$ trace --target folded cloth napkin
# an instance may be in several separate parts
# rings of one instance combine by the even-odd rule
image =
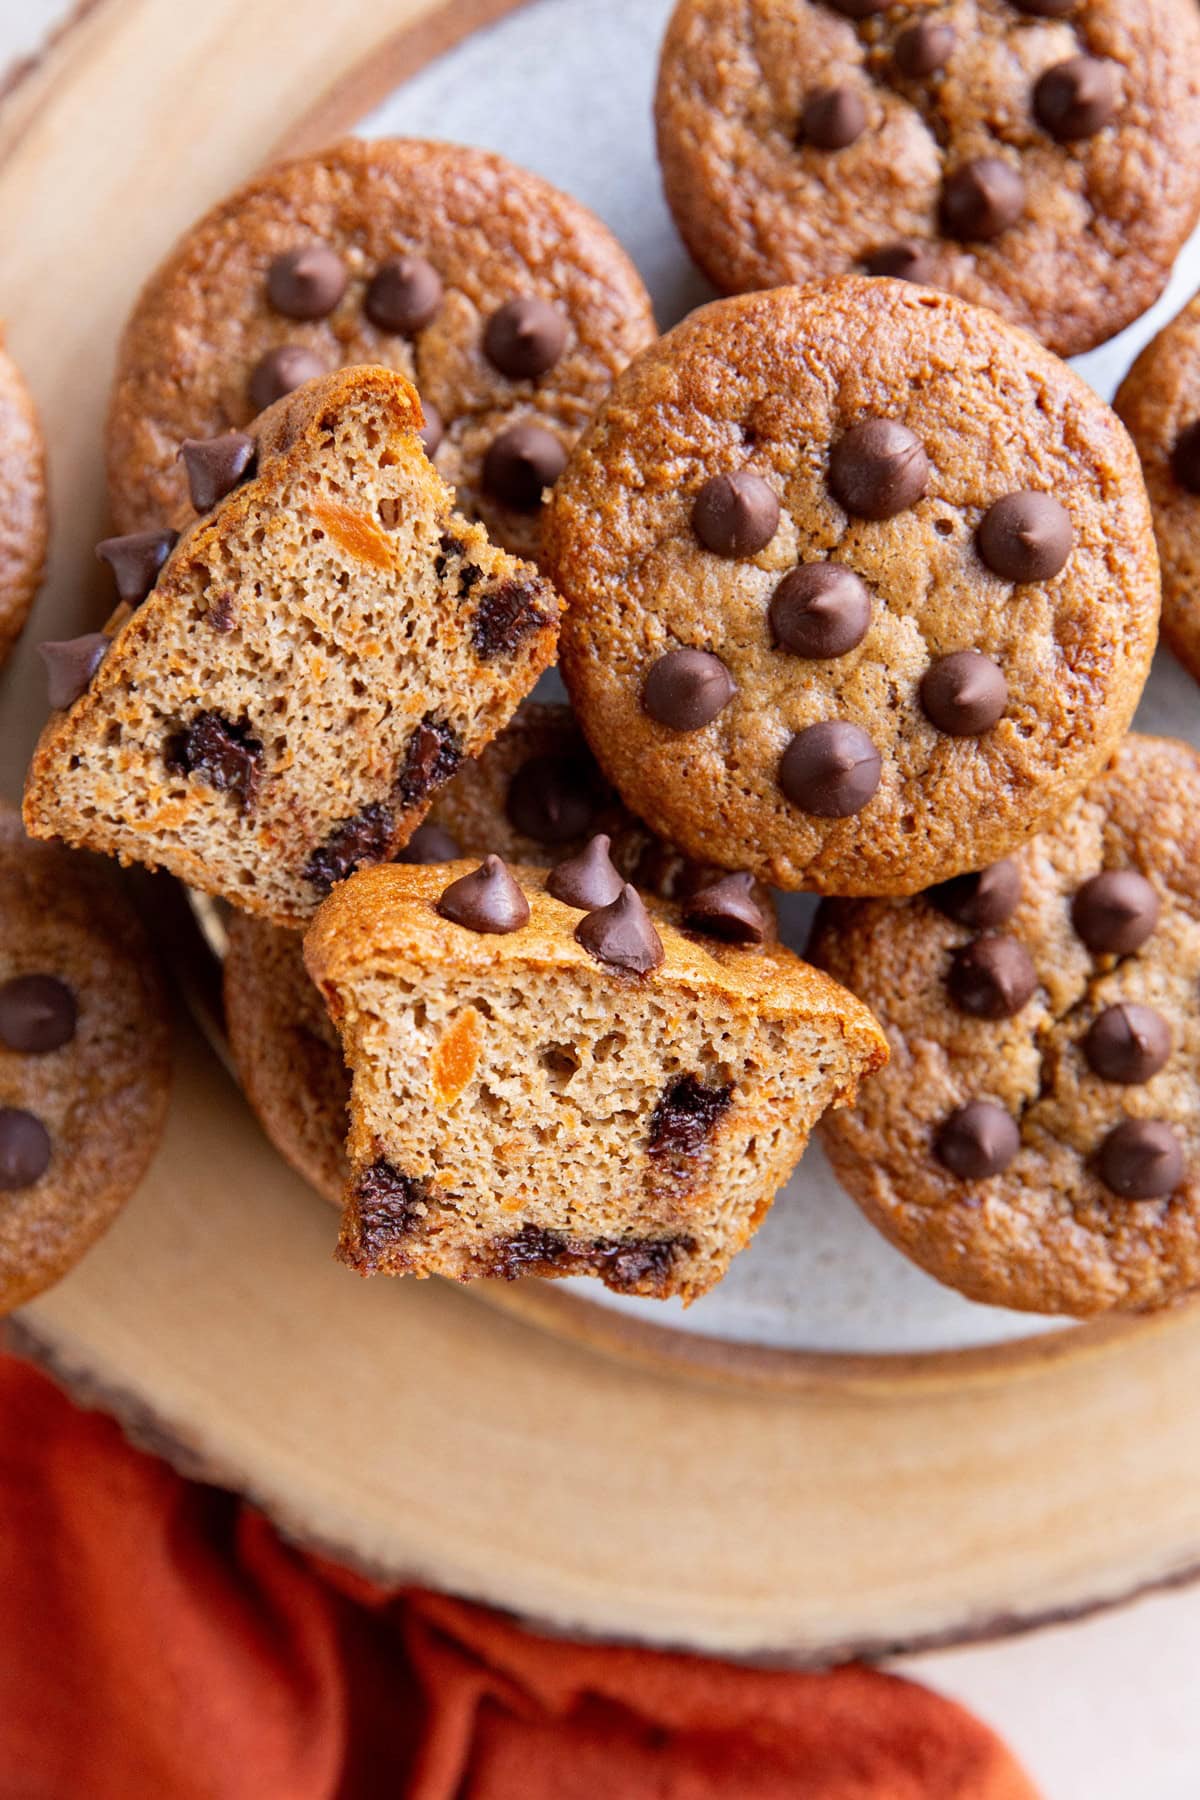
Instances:
[[[994,1735],[964,1710],[921,1687],[857,1665],[823,1673],[767,1671],[633,1649],[582,1646],[535,1635],[493,1613],[432,1593],[389,1593],[286,1544],[261,1515],[229,1493],[184,1479],[165,1463],[129,1446],[110,1419],[78,1409],[40,1374],[12,1358],[0,1358],[0,1794],[20,1800],[354,1800],[406,1795],[415,1800],[812,1800],[1037,1800],[1034,1790]]]

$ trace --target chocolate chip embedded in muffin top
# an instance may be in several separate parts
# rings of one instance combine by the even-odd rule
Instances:
[[[930,469],[925,449],[910,428],[891,418],[869,418],[850,428],[833,446],[830,456],[829,479],[832,492],[849,514],[875,520],[887,519],[913,506],[925,494]]]
[[[760,944],[765,936],[766,922],[762,909],[754,895],[754,879],[748,872],[734,872],[704,883],[695,889],[685,905],[684,923],[692,929],[727,942],[742,944]]]
[[[198,513],[207,513],[241,483],[253,476],[256,458],[256,441],[248,434],[234,431],[209,439],[185,439],[181,446],[178,457],[184,462],[192,504]]]
[[[379,268],[368,285],[364,299],[364,310],[369,320],[381,330],[398,335],[412,336],[431,322],[440,307],[444,292],[441,277],[431,263],[423,257],[411,255],[390,260]]]
[[[1005,859],[981,871],[957,876],[927,891],[926,898],[948,918],[976,930],[999,926],[1011,917],[1020,902],[1022,885],[1019,867],[1010,859]]]
[[[954,28],[946,21],[925,19],[903,29],[896,39],[893,54],[894,65],[901,74],[910,78],[919,78],[936,72],[945,66],[953,52],[956,40]]]
[[[23,1109],[0,1106],[0,1191],[13,1192],[32,1186],[46,1171],[52,1157],[52,1143],[46,1128],[38,1118]]]
[[[1011,936],[998,934],[978,938],[961,947],[953,957],[947,977],[947,989],[952,1002],[962,1011],[974,1017],[996,1021],[1013,1017],[1028,1003],[1037,987],[1037,976],[1031,959],[1023,944]]]
[[[487,358],[499,372],[512,379],[535,379],[550,370],[560,359],[566,346],[568,322],[560,309],[538,296],[527,295],[509,301],[492,314],[485,328],[483,346]]]
[[[798,141],[823,150],[833,151],[847,147],[861,136],[867,126],[867,109],[861,94],[852,87],[844,85],[816,89],[806,97],[801,113]]]
[[[501,858],[491,853],[477,869],[449,884],[435,905],[442,917],[475,933],[494,935],[508,935],[529,923],[530,909],[528,901]]]
[[[261,741],[252,736],[249,720],[230,721],[214,710],[199,714],[168,742],[165,758],[168,769],[173,772],[196,777],[218,791],[232,793],[240,797],[244,809],[248,810],[254,802],[260,777],[263,748]]]
[[[574,935],[582,947],[599,962],[638,975],[647,975],[663,963],[665,955],[661,940],[636,889],[626,882],[617,898],[610,904],[590,912],[577,925]]]
[[[1119,91],[1116,65],[1112,61],[1079,54],[1045,70],[1035,85],[1033,104],[1038,122],[1059,141],[1073,141],[1093,136],[1111,122],[1116,112]]]
[[[1166,1198],[1178,1186],[1184,1171],[1183,1151],[1176,1133],[1166,1122],[1147,1119],[1127,1119],[1117,1125],[1104,1141],[1097,1155],[1097,1172],[1107,1188],[1120,1199],[1138,1200]]]
[[[882,766],[879,752],[864,730],[846,721],[835,720],[818,723],[795,734],[784,753],[779,768],[779,783],[786,797],[801,810],[818,817],[843,818],[860,812],[874,796],[881,780]]]
[[[314,243],[285,252],[275,257],[269,268],[266,283],[268,300],[276,312],[295,320],[312,320],[324,318],[336,308],[347,287],[347,271],[340,257],[326,244]]]
[[[986,566],[1002,578],[1018,583],[1052,580],[1064,569],[1073,548],[1074,530],[1069,512],[1054,496],[1034,490],[1007,494],[990,507],[981,520],[975,536],[979,553]]]
[[[1147,879],[1132,869],[1104,871],[1082,885],[1072,902],[1072,922],[1079,937],[1092,952],[1126,955],[1138,950],[1154,932],[1160,917],[1161,905],[1156,891]]]
[[[85,692],[113,641],[105,633],[89,633],[70,640],[44,642],[37,647],[46,668],[48,700],[51,707],[57,710],[69,707]]]
[[[965,1180],[984,1180],[999,1174],[1009,1167],[1020,1148],[1020,1130],[1012,1116],[993,1103],[977,1100],[968,1103],[948,1116],[938,1131],[935,1141],[935,1152],[939,1161],[954,1174]]]
[[[780,501],[764,478],[746,469],[710,477],[699,490],[692,508],[691,519],[693,529],[702,544],[715,554],[730,558],[753,557],[769,544],[777,532],[780,518]]]
[[[360,813],[340,822],[308,859],[302,876],[323,894],[361,867],[379,863],[389,855],[395,827],[392,813],[384,804],[376,802],[368,805]]]
[[[602,833],[592,837],[579,854],[556,865],[547,878],[547,892],[563,903],[582,910],[591,911],[610,905],[619,897],[624,886],[623,878],[611,860],[611,837]]]
[[[862,642],[869,628],[872,614],[871,595],[862,580],[847,566],[831,562],[803,564],[783,578],[770,602],[769,621],[778,647],[809,660],[823,660],[843,656]]]
[[[900,241],[893,244],[883,246],[865,258],[863,264],[864,272],[874,277],[886,277],[922,284],[930,284],[935,274],[935,261],[926,246],[907,241]]]
[[[567,453],[559,439],[545,427],[528,420],[521,422],[498,435],[486,452],[483,467],[483,484],[485,492],[513,511],[533,513],[541,507],[545,490],[554,485],[566,465]]]
[[[473,616],[471,628],[472,643],[477,655],[485,662],[513,653],[526,638],[546,625],[550,619],[542,604],[542,594],[535,582],[512,578],[507,578],[482,590]]]
[[[532,758],[512,775],[505,803],[506,816],[517,831],[547,846],[573,841],[586,833],[604,802],[599,770],[582,749],[580,754],[548,755]]]
[[[1093,1022],[1083,1042],[1084,1055],[1092,1071],[1103,1079],[1125,1085],[1140,1085],[1148,1081],[1165,1066],[1170,1057],[1172,1046],[1171,1028],[1162,1015],[1151,1008],[1133,1002],[1124,1002],[1107,1007]]]
[[[141,532],[106,538],[96,545],[96,557],[108,564],[113,573],[119,599],[132,606],[138,606],[154,588],[158,575],[178,540],[178,533],[172,530]]]
[[[657,722],[673,730],[687,733],[701,729],[715,719],[733,697],[735,684],[724,663],[711,653],[691,648],[682,648],[663,655],[651,666],[643,686],[641,704],[645,713]]]
[[[1171,454],[1171,468],[1176,481],[1190,493],[1200,494],[1200,419],[1185,428],[1177,438]]]
[[[435,823],[426,823],[417,827],[407,845],[397,852],[393,860],[400,864],[419,865],[434,864],[456,860],[462,855],[461,848],[451,834]]]
[[[312,351],[298,345],[280,345],[266,352],[252,370],[248,385],[249,400],[256,413],[260,413],[304,384],[327,373],[326,364]]]
[[[1015,223],[1024,211],[1026,191],[1023,177],[1013,165],[997,157],[981,157],[964,164],[948,176],[943,187],[941,217],[943,229],[951,237],[965,241],[986,241],[996,237]]]
[[[1008,686],[1004,674],[992,660],[978,652],[964,651],[941,658],[930,666],[920,684],[921,705],[930,723],[946,735],[957,737],[980,736],[991,730],[1003,715],[1008,702]]]
[[[43,1055],[60,1049],[74,1038],[77,1026],[77,1004],[72,990],[58,977],[37,972],[12,977],[0,986],[0,1043],[15,1052],[27,1055]]]
[[[647,1143],[648,1153],[658,1159],[694,1157],[706,1147],[732,1102],[733,1088],[729,1085],[708,1087],[694,1074],[687,1074],[669,1084],[657,1103],[650,1121]]]

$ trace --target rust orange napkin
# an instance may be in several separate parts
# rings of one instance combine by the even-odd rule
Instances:
[[[184,1480],[165,1464],[129,1446],[109,1419],[78,1410],[41,1375],[11,1358],[0,1358],[0,1795],[18,1800],[439,1800],[824,1800],[1036,1800],[1035,1791],[995,1736],[961,1708],[918,1686],[859,1666],[818,1674],[751,1670],[680,1655],[579,1646],[539,1637],[479,1608],[425,1593],[386,1594],[285,1544],[261,1515],[223,1491]]]

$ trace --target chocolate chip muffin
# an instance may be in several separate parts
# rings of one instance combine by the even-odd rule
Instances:
[[[169,1043],[165,1001],[149,947],[137,919],[106,869],[56,846],[33,844],[25,837],[16,810],[0,805],[0,1314],[22,1305],[66,1274],[111,1223],[146,1171],[162,1136],[169,1091]]]
[[[483,530],[452,511],[452,496],[420,448],[418,396],[402,375],[366,366],[313,381],[266,413],[252,431],[184,445],[195,507],[207,511],[171,552],[139,607],[124,602],[112,633],[50,647],[53,715],[34,756],[24,810],[30,831],[167,869],[197,887],[280,924],[301,924],[335,883],[366,862],[386,860],[408,841],[439,787],[498,731],[555,653],[560,599],[535,570],[491,546]],[[138,566],[140,537],[108,545],[109,560],[128,573]]]
[[[901,6],[882,0],[680,0],[666,34],[657,93],[658,139],[667,197],[690,252],[724,293],[824,278],[855,269],[932,284],[998,311],[1065,356],[1086,350],[1113,335],[1155,301],[1200,210],[1200,18],[1193,0],[933,0]]]
[[[1145,348],[1120,389],[1114,404],[1130,431],[1141,458],[1152,508],[1162,569],[1164,636],[1191,673],[1200,679],[1200,295]]]
[[[42,578],[48,532],[44,444],[33,402],[21,374],[0,343],[0,664],[6,659],[20,633]]]
[[[888,1034],[892,1063],[864,1092],[857,1112],[824,1124],[823,1141],[842,1183],[889,1239],[930,1273],[976,1300],[1037,1312],[1085,1315],[1159,1307],[1200,1285],[1200,756],[1181,743],[1132,735],[1074,805],[1048,831],[1005,861],[908,902],[828,902],[819,912],[809,954],[873,1008]]]
[[[182,441],[243,428],[249,419],[306,379],[349,364],[372,363],[396,368],[419,387],[425,412],[424,442],[468,517],[481,519],[498,542],[522,555],[536,554],[542,493],[555,479],[576,436],[618,370],[656,335],[650,303],[636,270],[606,228],[584,206],[499,156],[451,144],[387,139],[347,142],[259,175],[195,225],[149,282],[124,333],[109,418],[107,448],[110,500],[118,532],[182,525],[188,517],[187,490],[177,458]]]
[[[845,1103],[886,1054],[882,1037],[867,1010],[778,945],[708,950],[705,938],[683,932],[679,909],[640,896],[596,848],[545,873],[501,861],[369,870],[342,885],[322,907],[305,940],[306,965],[326,997],[353,1074],[348,1182],[340,1254],[358,1272],[474,1277],[593,1274],[615,1291],[693,1300],[716,1282],[761,1221],[824,1108]]]
[[[992,313],[905,283],[848,276],[832,284],[723,300],[692,315],[622,375],[559,481],[548,512],[547,561],[569,606],[560,644],[564,678],[597,759],[635,813],[681,849],[784,887],[842,894],[906,894],[1003,856],[1060,812],[1103,764],[1128,725],[1151,663],[1160,604],[1157,562],[1144,486],[1132,445],[1115,415],[1063,363]]]

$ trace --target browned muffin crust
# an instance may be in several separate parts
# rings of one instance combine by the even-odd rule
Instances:
[[[0,664],[7,658],[23,627],[42,578],[46,552],[48,527],[44,444],[32,398],[12,358],[0,346]]]

